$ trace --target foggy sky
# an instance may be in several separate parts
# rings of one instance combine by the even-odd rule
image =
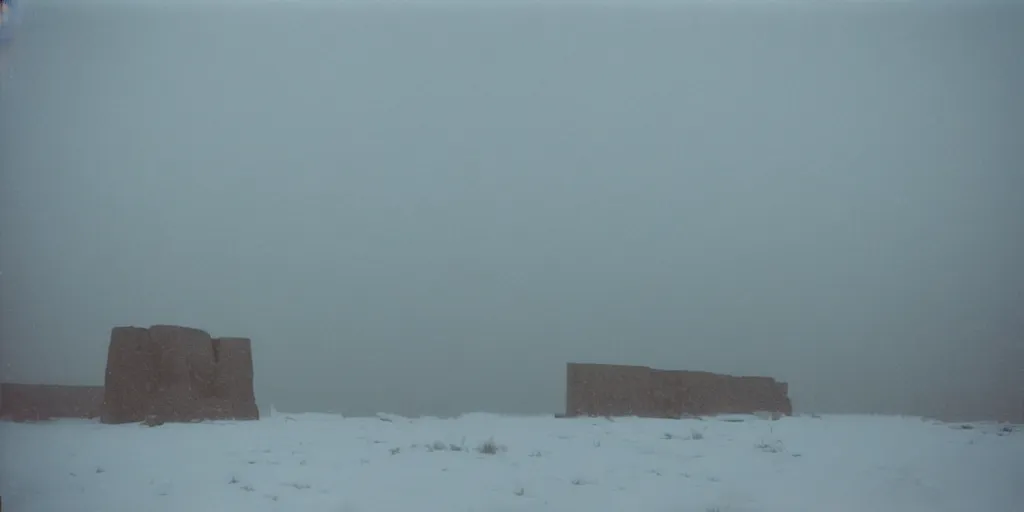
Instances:
[[[859,5],[594,6],[337,6],[294,4],[231,6],[81,6],[37,2],[14,44],[0,51],[0,381],[101,385],[109,331],[114,325],[182,324],[253,339],[258,402],[282,409],[446,415],[466,411],[532,413],[562,410],[566,361],[603,362],[772,376],[788,382],[797,410],[1020,418],[1024,404],[1024,77],[1024,8]]]

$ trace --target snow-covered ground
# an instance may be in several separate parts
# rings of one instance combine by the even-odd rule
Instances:
[[[789,512],[1019,511],[1024,498],[1024,432],[997,424],[952,425],[914,418],[857,416],[795,417],[774,421],[751,418],[666,420],[515,417],[475,414],[453,419],[383,417],[354,419],[322,414],[278,415],[256,422],[109,426],[89,421],[68,420],[30,424],[0,423],[0,490],[7,510],[19,512],[228,511],[375,512],[550,511]]]

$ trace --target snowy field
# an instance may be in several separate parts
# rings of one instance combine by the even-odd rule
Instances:
[[[1019,511],[1024,498],[1024,431],[994,424],[950,425],[917,418],[854,416],[796,417],[773,421],[744,417],[677,420],[609,419],[566,419],[469,415],[454,419],[382,417],[354,419],[322,414],[278,415],[257,422],[106,426],[95,422],[70,420],[31,424],[0,423],[0,487],[7,510],[15,512],[223,511],[382,512],[540,511],[789,512]]]

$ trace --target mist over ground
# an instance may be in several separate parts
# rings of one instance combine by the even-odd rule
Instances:
[[[538,413],[563,409],[566,361],[600,362],[771,376],[787,381],[797,410],[1019,419],[1024,412],[1024,100],[1024,8],[1011,6],[792,4],[566,5],[215,3],[90,4],[34,1],[16,40],[0,54],[0,381],[101,385],[109,331],[114,325],[184,324],[222,336],[253,337],[258,400],[284,410],[447,415],[467,411]]]

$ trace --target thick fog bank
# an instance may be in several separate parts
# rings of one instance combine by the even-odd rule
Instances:
[[[108,332],[113,325],[175,323],[254,338],[258,399],[282,409],[449,414],[463,411],[544,412],[562,408],[566,361],[610,362],[773,376],[788,382],[798,410],[1020,418],[1024,404],[1024,203],[1024,59],[1024,9],[1014,7],[842,6],[529,7],[260,5],[238,6],[85,6],[36,4],[13,42],[0,53],[0,381],[101,384]]]

